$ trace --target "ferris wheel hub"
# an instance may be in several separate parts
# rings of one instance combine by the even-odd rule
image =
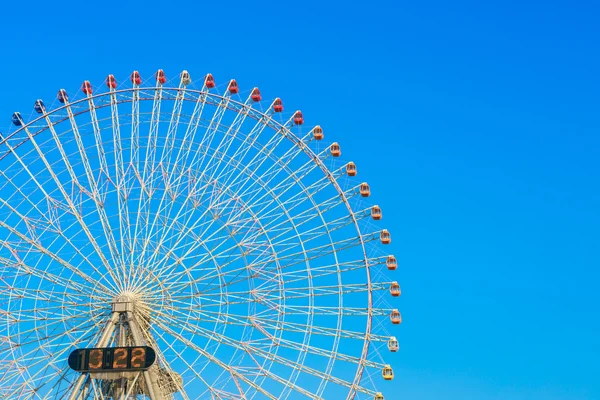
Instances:
[[[133,312],[136,306],[141,300],[139,295],[132,292],[127,291],[114,298],[112,304],[112,308],[113,312],[123,313],[128,312]]]

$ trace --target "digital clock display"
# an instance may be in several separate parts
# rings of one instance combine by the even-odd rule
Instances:
[[[85,349],[77,349],[71,353],[68,359],[69,368],[79,372],[107,372],[112,371],[116,372],[125,371],[133,371],[146,370],[155,362],[156,356],[155,352],[152,348],[145,346],[140,346],[136,347],[97,348]]]

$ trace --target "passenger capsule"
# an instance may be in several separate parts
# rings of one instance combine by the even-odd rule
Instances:
[[[301,111],[296,111],[295,115],[294,113],[293,121],[295,125],[301,125],[305,122],[304,121],[303,115]]]
[[[382,211],[380,207],[376,205],[371,208],[371,215],[373,220],[381,220],[382,216]]]
[[[385,229],[381,231],[380,236],[381,243],[386,245],[391,243],[391,237],[390,232]]]
[[[346,165],[346,171],[349,177],[350,176],[356,176],[357,174],[357,168],[355,164],[356,163],[350,162]]]
[[[318,125],[313,128],[313,138],[316,140],[322,140],[324,136],[323,131],[323,129]]]
[[[65,90],[64,89],[60,89],[57,95],[57,99],[58,99],[60,103],[65,103],[67,100],[68,102],[68,96]]]
[[[45,106],[42,100],[40,99],[38,99],[34,104],[34,109],[38,114],[42,114],[45,110]]]
[[[181,82],[182,84],[187,86],[188,85],[192,82],[191,79],[191,77],[188,71],[187,70],[183,70],[180,75]]]
[[[206,75],[205,80],[205,86],[210,89],[215,87],[215,82],[213,77],[210,73]]]
[[[91,95],[93,92],[92,87],[90,82],[86,80],[82,85],[82,87],[81,89],[83,93],[87,95]]]
[[[364,197],[369,197],[370,195],[370,188],[368,184],[366,183],[362,183],[359,188],[361,196]]]
[[[16,126],[22,126],[22,120],[21,116],[19,112],[15,112],[12,116],[12,123]]]
[[[381,392],[380,392],[376,393],[376,394],[374,398],[374,400],[384,400],[384,396],[383,395]]]
[[[109,74],[107,77],[105,82],[107,87],[110,89],[115,89],[117,86],[117,82],[114,76],[115,75]]]
[[[333,157],[339,157],[341,154],[341,150],[340,145],[336,142],[334,142],[330,147],[330,152]]]
[[[393,325],[394,324],[399,324],[402,322],[402,318],[400,312],[396,309],[395,309],[391,312],[390,317],[390,319]]]
[[[399,297],[401,294],[401,289],[398,283],[394,281],[394,282],[391,283],[390,288],[390,293],[392,296],[393,297]]]
[[[399,344],[398,340],[394,337],[391,337],[388,342],[388,348],[390,352],[397,352],[399,349]]]
[[[239,88],[237,83],[234,78],[229,82],[228,89],[231,95],[232,94],[237,94],[239,90]]]
[[[251,97],[253,102],[260,102],[261,100],[262,99],[260,90],[256,87],[252,90],[251,95]]]
[[[135,85],[140,85],[142,81],[140,73],[137,71],[133,71],[130,77],[131,82]]]
[[[281,99],[280,98],[276,98],[273,104],[274,113],[275,112],[282,112],[283,110],[283,104]]]
[[[396,256],[390,255],[387,258],[386,263],[387,269],[391,271],[393,271],[397,269],[397,261],[395,257]]]
[[[383,369],[382,374],[384,379],[389,381],[393,380],[394,376],[393,370],[392,369],[390,365],[386,365]]]
[[[157,82],[162,85],[166,82],[166,76],[163,70],[161,69],[160,69],[156,72],[155,77]]]

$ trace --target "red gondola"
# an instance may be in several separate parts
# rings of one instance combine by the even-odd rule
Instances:
[[[160,69],[156,72],[155,77],[158,83],[162,85],[163,84],[166,82],[166,76],[163,70],[161,69]]]
[[[90,82],[86,80],[83,84],[81,89],[85,95],[91,95],[93,91],[92,88],[91,84]]]
[[[260,102],[262,98],[261,95],[260,91],[259,89],[255,87],[252,91],[251,93],[251,97],[254,102]]]
[[[276,98],[273,104],[274,113],[275,112],[282,112],[283,110],[283,104],[281,99],[280,98]]]
[[[206,75],[205,80],[205,86],[210,89],[214,88],[215,86],[215,82],[213,77],[210,73]]]
[[[235,79],[232,79],[229,84],[228,87],[229,92],[232,94],[237,94],[239,90],[237,82],[236,83]]]
[[[140,85],[142,81],[140,74],[138,71],[133,71],[130,77],[131,82],[135,85]]]
[[[109,89],[115,89],[117,85],[116,79],[115,79],[114,75],[110,74],[106,79],[106,84]]]
[[[303,115],[301,111],[296,111],[295,115],[294,113],[293,121],[295,125],[301,125],[305,122],[304,121]]]

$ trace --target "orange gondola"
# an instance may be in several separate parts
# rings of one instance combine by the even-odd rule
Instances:
[[[390,319],[393,324],[399,324],[402,322],[402,318],[400,312],[396,309],[395,309],[391,312],[390,317]]]
[[[356,163],[350,162],[346,165],[346,171],[349,177],[350,176],[356,176],[357,174],[357,168],[355,164]]]
[[[391,283],[390,288],[390,293],[392,297],[399,297],[401,294],[401,289],[398,283],[394,281],[394,282]]]
[[[324,136],[323,131],[323,129],[318,125],[313,128],[313,138],[316,140],[322,140]]]
[[[397,261],[395,257],[396,256],[390,255],[387,258],[386,263],[387,269],[391,271],[393,271],[397,269]]]
[[[330,152],[333,157],[339,157],[341,154],[341,150],[340,145],[336,142],[334,142],[330,147]]]
[[[368,184],[366,183],[362,183],[359,188],[361,196],[364,197],[369,197],[370,195],[370,188]]]
[[[382,216],[382,211],[380,207],[376,205],[371,208],[371,215],[373,220],[381,220]]]
[[[381,231],[380,236],[381,243],[386,245],[391,243],[391,237],[390,232],[385,229]]]

